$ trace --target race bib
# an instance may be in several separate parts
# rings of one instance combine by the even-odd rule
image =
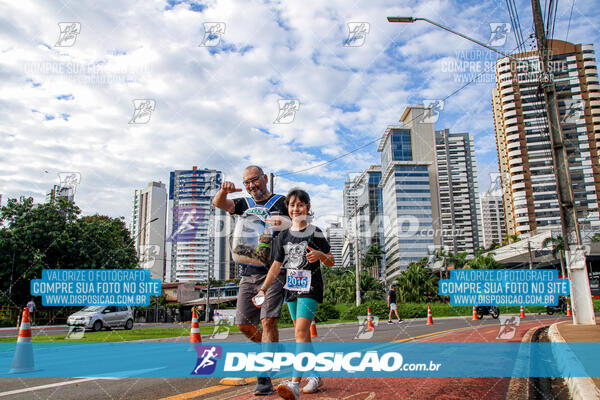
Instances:
[[[305,293],[310,292],[311,276],[311,270],[287,269],[285,289],[296,292]]]

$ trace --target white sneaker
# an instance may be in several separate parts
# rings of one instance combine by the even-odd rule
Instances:
[[[307,384],[303,387],[302,392],[303,393],[316,393],[321,386],[323,386],[323,382],[321,378],[322,377],[309,377],[308,380]]]
[[[291,381],[283,381],[277,388],[277,392],[280,397],[286,400],[297,400],[300,398],[299,383]]]

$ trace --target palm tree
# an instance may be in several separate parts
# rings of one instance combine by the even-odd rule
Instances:
[[[400,300],[404,302],[424,302],[429,301],[433,298],[437,297],[438,279],[436,275],[426,268],[427,262],[427,257],[418,261],[410,263],[407,269],[400,274],[396,281],[397,287],[397,292]]]
[[[463,269],[466,263],[467,252],[460,252],[460,253],[453,254],[455,253],[449,253],[448,259],[451,265],[453,265],[455,269]]]
[[[503,238],[502,244],[505,245],[517,242],[521,240],[521,238],[516,234],[507,234],[504,239]]]
[[[477,255],[472,259],[466,263],[466,268],[477,269],[495,269],[502,268],[503,264],[495,260],[493,252],[488,252],[486,253]]]
[[[378,275],[380,259],[382,254],[384,253],[380,247],[376,245],[372,245],[368,250],[364,256],[362,261],[362,265],[365,270],[370,270],[370,275],[376,278]],[[375,269],[373,272],[373,267]]]
[[[552,247],[552,255],[555,259],[560,258],[561,272],[563,278],[566,278],[565,271],[565,265],[564,257],[565,245],[563,237],[559,235],[555,237],[557,238],[551,237],[546,238],[542,243],[542,248],[548,247],[550,244]]]
[[[496,249],[500,247],[501,247],[501,245],[495,242],[492,242],[488,248],[487,251],[491,251]]]
[[[377,279],[365,272],[360,274],[360,283],[361,299],[366,302],[376,300],[382,300],[384,296],[385,289],[378,279]]]

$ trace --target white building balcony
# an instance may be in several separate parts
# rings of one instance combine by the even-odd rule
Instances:
[[[521,155],[521,150],[519,149],[515,150],[513,150],[508,152],[508,156],[510,157],[514,157],[520,155]]]
[[[520,148],[521,145],[519,141],[515,142],[512,142],[508,143],[507,148],[507,149]]]
[[[515,125],[513,126],[511,126],[505,129],[505,133],[507,134],[520,131],[519,130],[519,127]]]
[[[516,134],[508,135],[507,134],[506,139],[508,142],[517,141],[520,139],[520,135],[518,133]]]
[[[522,162],[522,158],[514,158],[508,161],[509,165],[514,165],[523,163]]]
[[[528,224],[524,225],[520,225],[516,227],[517,232],[525,232],[530,230],[530,228]]]

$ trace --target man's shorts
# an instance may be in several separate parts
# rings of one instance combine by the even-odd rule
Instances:
[[[390,309],[391,311],[396,310],[397,310],[397,304],[395,303],[390,303]]]
[[[258,292],[262,286],[266,278],[267,274],[260,274],[245,276],[241,279],[237,301],[236,324],[241,325],[258,324],[261,319],[268,318],[279,318],[281,313],[284,298],[285,272],[276,278],[268,289],[265,296],[265,301],[260,309],[253,304],[252,299]]]

